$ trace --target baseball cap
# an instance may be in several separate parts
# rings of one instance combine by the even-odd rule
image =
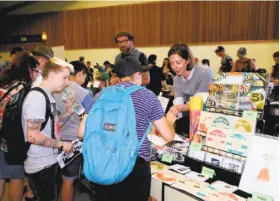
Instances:
[[[244,57],[247,53],[247,51],[245,47],[242,47],[238,49],[237,56],[242,57]]]
[[[223,46],[219,46],[215,49],[215,53],[223,51],[225,51],[224,47]]]
[[[122,78],[124,77],[133,75],[134,73],[141,72],[147,69],[147,67],[141,66],[139,60],[134,57],[130,56],[127,56],[117,61],[114,67],[114,71],[118,76],[118,77]]]
[[[34,49],[36,50],[31,50],[31,52],[35,55],[42,56],[48,58],[53,58],[54,54],[53,50],[49,47],[45,46],[38,46]]]

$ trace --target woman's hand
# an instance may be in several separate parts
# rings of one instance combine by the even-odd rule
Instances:
[[[166,116],[166,121],[167,119],[168,123],[173,125],[174,124],[176,120],[176,116],[171,112],[170,113],[170,109]]]
[[[178,104],[180,105],[175,105],[172,107],[170,109],[168,113],[170,112],[174,115],[176,116],[174,117],[177,117],[179,113],[183,112],[183,109],[184,105],[182,104]]]

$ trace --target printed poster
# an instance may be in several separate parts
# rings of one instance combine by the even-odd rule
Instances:
[[[251,149],[249,152],[243,173],[241,179],[239,186],[239,189],[251,194],[255,192],[274,197],[274,201],[279,201],[279,141],[277,137],[277,139],[269,137],[255,135],[252,140]]]
[[[225,144],[227,136],[227,134],[228,130],[212,127],[208,130],[208,132],[206,138],[205,145],[211,147],[222,150],[226,149],[225,148]]]
[[[225,151],[235,154],[243,156],[247,156],[250,149],[252,139],[253,135],[252,134],[248,134],[243,132],[229,131],[229,134],[226,141],[225,147]]]

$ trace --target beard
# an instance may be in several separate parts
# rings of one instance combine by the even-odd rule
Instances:
[[[131,45],[130,47],[122,46],[124,47],[120,47],[120,50],[122,54],[128,54],[131,50]]]

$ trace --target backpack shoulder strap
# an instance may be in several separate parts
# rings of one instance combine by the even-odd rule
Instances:
[[[0,102],[1,102],[15,89],[21,85],[24,85],[25,88],[25,84],[21,82],[18,83],[10,88],[11,89],[7,90],[7,92],[1,97]]]
[[[41,132],[44,129],[47,123],[49,118],[51,118],[51,123],[52,127],[51,125],[52,133],[52,138],[55,138],[54,131],[54,117],[51,111],[51,105],[50,100],[47,94],[42,88],[38,87],[35,87],[30,90],[37,91],[43,94],[46,100],[46,108],[45,121],[42,123],[41,128]]]
[[[126,94],[130,94],[134,92],[139,90],[143,90],[145,88],[137,85],[133,85],[131,86],[126,88],[125,91]]]
[[[151,122],[150,122],[147,129],[142,138],[140,142],[139,149],[141,147],[147,135],[151,128]]]

